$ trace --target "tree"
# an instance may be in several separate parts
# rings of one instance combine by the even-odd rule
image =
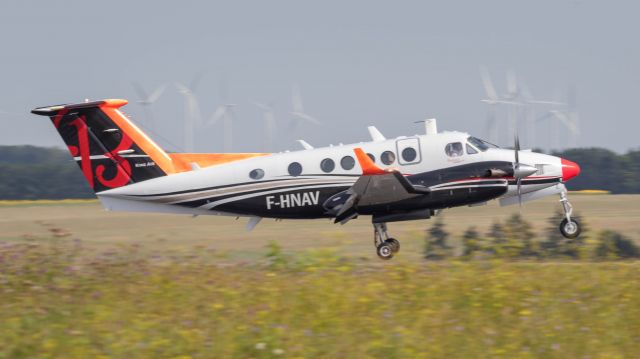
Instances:
[[[463,255],[468,258],[473,256],[482,251],[483,247],[481,238],[479,233],[473,225],[467,229],[463,235],[462,241],[463,245]]]
[[[620,233],[610,230],[605,230],[600,232],[598,239],[598,244],[596,247],[594,255],[599,259],[619,259],[640,258],[640,248],[629,239]]]
[[[443,220],[442,222],[442,217],[437,217],[430,229],[427,232],[424,255],[425,255],[425,259],[432,260],[441,260],[452,255],[452,249],[448,244],[449,233],[445,231]]]

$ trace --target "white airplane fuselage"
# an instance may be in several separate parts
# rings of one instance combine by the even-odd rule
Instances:
[[[384,169],[397,169],[413,184],[426,187],[435,192],[446,192],[451,185],[462,182],[480,193],[446,202],[446,196],[435,201],[417,201],[410,210],[428,209],[435,210],[462,205],[471,205],[499,198],[504,199],[517,196],[517,187],[514,178],[486,178],[481,175],[489,169],[513,167],[514,150],[497,148],[480,148],[469,142],[470,135],[459,132],[443,132],[435,134],[415,136],[271,154],[157,178],[97,193],[106,208],[112,210],[143,211],[283,218],[317,218],[332,217],[325,204],[329,198],[350,188],[363,172],[354,156],[354,148],[361,148],[367,153],[373,155],[375,164]],[[520,162],[537,167],[539,171],[522,180],[520,194],[524,195],[550,188],[557,189],[545,195],[560,193],[563,179],[563,165],[560,157],[520,150]],[[496,181],[509,181],[505,191],[497,191],[489,184]],[[388,151],[393,154],[394,160],[382,162],[382,154]],[[300,173],[289,171],[292,163],[299,163]],[[260,171],[262,176],[249,177],[252,171]],[[333,169],[331,165],[321,166],[328,159],[333,162]],[[494,189],[486,194],[482,194],[486,187]],[[415,150],[415,156],[408,156],[411,148]]]

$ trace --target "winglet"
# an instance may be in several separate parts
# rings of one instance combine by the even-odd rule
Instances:
[[[363,172],[363,175],[374,175],[383,174],[388,173],[376,165],[366,153],[360,148],[354,148],[354,152]]]

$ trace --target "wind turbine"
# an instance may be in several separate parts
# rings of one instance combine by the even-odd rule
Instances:
[[[558,109],[553,109],[548,112],[547,115],[542,117],[542,119],[550,118],[554,118],[559,122],[555,122],[563,125],[567,130],[569,134],[568,147],[572,148],[576,146],[578,138],[580,135],[580,126],[579,115],[577,109],[576,90],[574,85],[571,85],[567,91],[567,103],[557,103],[561,107]],[[558,138],[557,129],[554,137],[556,149],[560,149],[559,136]]]
[[[138,97],[137,103],[142,106],[145,117],[149,126],[153,128],[155,127],[155,123],[152,112],[149,107],[155,103],[163,93],[166,88],[166,84],[159,85],[149,96],[140,84],[136,82],[132,82],[132,86]]]
[[[201,114],[197,98],[194,93],[204,73],[200,72],[195,75],[189,85],[185,85],[180,83],[175,83],[179,93],[184,97],[185,101],[184,132],[184,146],[186,152],[195,152],[195,136],[196,126],[201,123]]]
[[[497,143],[499,139],[499,134],[496,115],[498,105],[504,104],[511,105],[517,104],[515,97],[517,96],[517,87],[514,74],[507,76],[508,90],[507,95],[499,96],[492,81],[488,69],[484,66],[480,66],[480,73],[487,98],[480,100],[490,106],[487,115],[487,119],[486,128],[488,137],[491,142]],[[511,120],[511,115],[509,112],[509,120]],[[513,133],[512,129],[509,133]]]
[[[292,111],[290,112],[291,118],[290,128],[295,129],[299,122],[305,122],[312,123],[316,125],[322,124],[316,119],[305,112],[304,109],[301,95],[299,86],[296,84],[292,84]]]
[[[210,126],[222,121],[223,131],[223,140],[224,152],[231,152],[233,148],[233,123],[235,119],[233,108],[237,105],[229,102],[229,96],[227,84],[224,80],[220,86],[221,97],[223,101],[214,111],[209,120],[205,124],[205,126]]]
[[[263,123],[265,131],[265,151],[269,152],[273,151],[273,147],[275,135],[275,131],[276,123],[274,109],[272,103],[266,104],[255,102],[253,103],[262,110],[263,119]]]

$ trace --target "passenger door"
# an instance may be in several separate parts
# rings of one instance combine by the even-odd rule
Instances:
[[[398,156],[398,163],[401,165],[411,165],[416,164],[421,162],[421,154],[420,143],[419,138],[406,138],[404,139],[400,139],[396,141],[397,152]]]

